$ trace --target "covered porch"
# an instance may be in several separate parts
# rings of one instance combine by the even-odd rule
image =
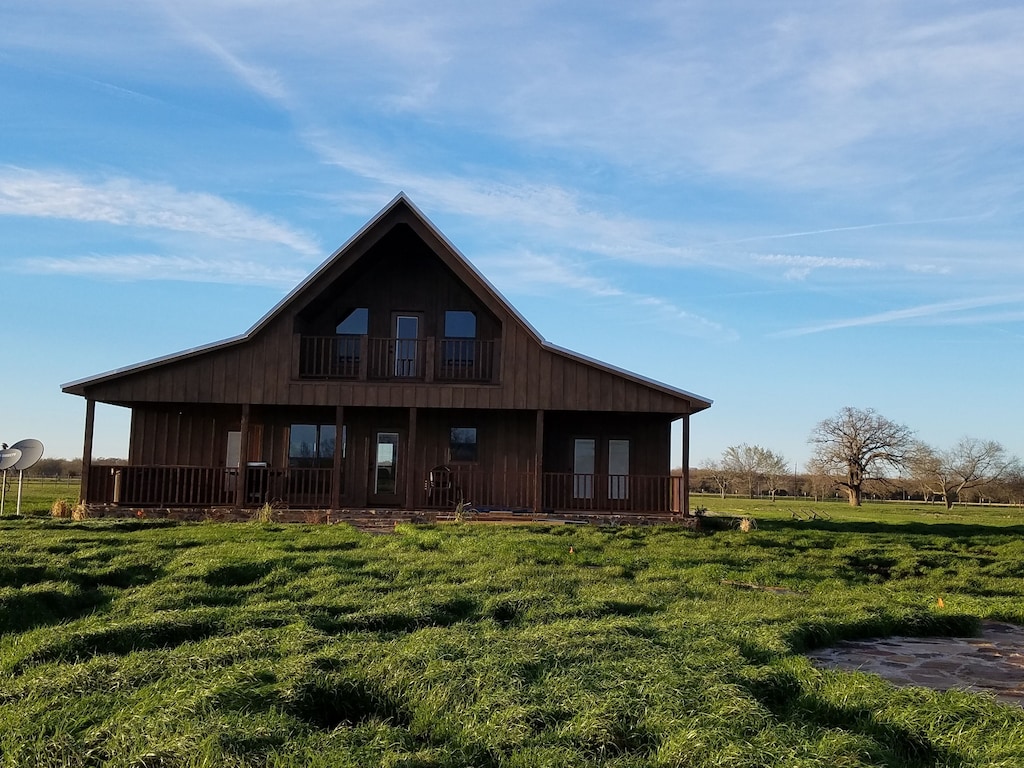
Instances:
[[[682,417],[683,472],[669,472],[672,415],[590,414],[588,418],[569,412],[523,411],[480,411],[452,408],[301,407],[251,406],[188,409],[161,405],[134,409],[128,464],[85,461],[82,494],[87,505],[136,509],[211,508],[257,509],[265,505],[288,510],[390,509],[447,512],[463,502],[478,510],[547,514],[563,512],[630,515],[688,515],[688,417]],[[93,416],[87,412],[87,435]]]

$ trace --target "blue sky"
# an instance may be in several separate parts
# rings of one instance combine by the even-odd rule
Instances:
[[[549,341],[710,398],[714,407],[693,418],[692,461],[695,466],[742,441],[771,448],[802,467],[812,426],[846,406],[876,409],[941,448],[966,435],[999,441],[1024,456],[1020,393],[1024,375],[1024,99],[1024,7],[1015,2],[728,2],[432,2],[197,0],[154,2],[7,0],[0,9],[0,308],[4,351],[0,393],[0,440],[39,438],[50,456],[80,456],[85,402],[59,392],[62,383],[242,333],[400,191],[404,191]],[[121,408],[98,412],[95,456],[126,455],[128,418]]]

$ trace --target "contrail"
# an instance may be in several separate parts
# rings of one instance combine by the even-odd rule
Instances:
[[[885,222],[823,229],[779,234],[753,236],[736,239],[716,241],[704,245],[706,246],[727,245],[755,241],[793,238],[813,235],[880,228],[918,225],[925,224],[978,219],[991,215],[991,211],[983,214],[978,214],[896,222]]]
[[[876,325],[901,320],[922,318],[942,314],[1018,302],[1024,297],[1019,294],[965,299],[922,305],[833,322],[811,327],[807,327],[778,332],[770,335],[777,338],[784,338],[814,334],[829,331],[869,325]]]

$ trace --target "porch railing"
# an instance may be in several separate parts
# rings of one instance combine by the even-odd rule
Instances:
[[[676,476],[619,475],[558,473],[543,473],[541,477],[542,511],[557,511],[616,513],[679,513],[682,508],[682,479]],[[424,485],[425,497],[421,503],[427,508],[450,509],[463,499],[478,509],[502,509],[533,508],[535,504],[535,473],[486,473],[456,467],[438,472],[438,467],[428,473]]]
[[[663,512],[680,512],[682,507],[681,476],[621,475],[560,473],[545,473],[542,478],[542,496],[547,507],[558,510],[654,513]]]
[[[228,506],[254,508],[269,503],[284,507],[314,509],[333,508],[343,503],[345,476],[340,477],[340,487],[335,488],[331,468],[279,468],[256,465],[242,467],[92,465],[90,470],[88,503],[140,507],[205,507]],[[541,511],[557,511],[623,514],[678,513],[682,510],[682,478],[669,476],[544,473],[540,477]],[[422,482],[413,482],[414,493],[401,505],[412,509],[453,509],[462,500],[481,510],[511,510],[536,511],[537,475],[532,472],[486,472],[456,466],[424,471]]]
[[[134,507],[208,507],[225,506],[256,507],[266,503],[308,508],[331,508],[335,497],[331,469],[315,468],[292,468],[282,469],[257,466],[234,468],[191,466],[157,466],[93,465],[90,469],[88,503],[110,504]],[[239,471],[244,473],[242,499],[237,498]]]
[[[333,336],[301,336],[298,377],[304,379],[406,380],[490,382],[494,379],[496,342],[492,340],[443,338],[407,339],[337,335]]]

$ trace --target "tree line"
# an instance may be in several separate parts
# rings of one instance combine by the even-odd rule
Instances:
[[[82,461],[79,457],[75,459],[53,458],[44,457],[24,472],[26,477],[45,478],[80,478],[82,471]],[[127,464],[124,459],[100,458],[95,460],[108,464],[120,463]]]
[[[693,490],[714,491],[724,496],[728,491],[775,497],[781,492],[820,497],[841,493],[846,495],[851,506],[859,506],[864,497],[933,500],[941,501],[949,508],[959,501],[986,501],[1024,504],[1024,468],[1019,458],[1006,451],[998,441],[964,436],[950,447],[935,447],[920,441],[908,427],[888,419],[872,409],[844,408],[835,416],[817,423],[807,440],[814,450],[802,476],[779,454],[762,446],[742,444],[726,448],[719,459],[708,460],[690,475]]]

